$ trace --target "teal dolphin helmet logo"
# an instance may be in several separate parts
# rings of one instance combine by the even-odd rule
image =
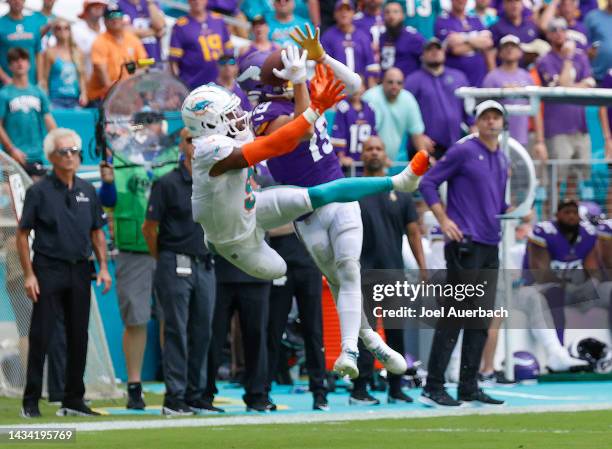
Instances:
[[[212,101],[207,100],[203,99],[205,100],[197,100],[193,106],[191,107],[187,107],[186,109],[191,112],[192,112],[196,115],[200,115],[203,114],[207,107],[211,104],[212,104]]]

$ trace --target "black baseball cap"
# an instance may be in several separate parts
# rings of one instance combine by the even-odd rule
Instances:
[[[579,201],[575,198],[569,197],[565,197],[567,198],[562,198],[558,203],[557,207],[557,211],[570,206],[574,207],[578,209],[579,207]]]
[[[267,21],[264,15],[259,14],[255,16],[250,20],[250,21],[252,25],[258,24],[267,23]]]

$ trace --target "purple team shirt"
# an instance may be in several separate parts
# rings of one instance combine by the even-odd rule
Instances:
[[[385,28],[384,21],[382,14],[374,16],[369,15],[362,12],[359,12],[354,15],[353,22],[354,25],[369,34],[371,42],[377,47],[379,43],[381,35],[385,32]]]
[[[488,88],[506,88],[532,86],[534,82],[531,76],[526,70],[519,68],[514,72],[509,72],[496,68],[487,74],[483,82],[483,87]],[[511,136],[524,146],[528,145],[528,133],[529,117],[525,115],[509,115],[508,120],[509,131]],[[511,99],[503,100],[502,103],[506,105],[511,104],[528,104],[528,99]]]
[[[441,202],[438,189],[443,182],[448,181],[448,196],[446,210],[448,217],[455,222],[464,235],[471,235],[474,242],[490,245],[498,245],[501,235],[500,219],[496,217],[504,213],[508,207],[505,201],[505,192],[509,166],[509,160],[499,148],[494,152],[489,151],[479,139],[474,137],[463,142],[453,145],[445,154],[422,178],[419,189],[428,206]]]
[[[404,87],[413,94],[419,105],[425,126],[425,134],[437,143],[448,149],[462,136],[461,122],[465,121],[470,125],[474,122],[465,112],[462,100],[455,95],[455,90],[461,87],[470,85],[462,71],[446,67],[440,76],[435,76],[424,69],[420,69],[411,74],[406,78]]]
[[[343,100],[337,104],[337,110],[334,121],[331,141],[336,151],[342,151],[354,160],[359,161],[361,157],[363,143],[372,135],[377,135],[375,127],[375,113],[365,101],[362,101],[362,108],[358,112],[348,100]]]
[[[332,26],[325,32],[321,38],[321,42],[325,50],[330,56],[346,65],[351,70],[367,78],[369,76],[377,75],[379,68],[375,61],[369,35],[359,28],[355,27],[352,33],[344,33],[337,26]]]
[[[419,68],[421,63],[420,59],[426,39],[412,27],[406,27],[401,32],[397,40],[393,40],[391,36],[386,32],[381,35],[380,40],[381,69],[384,71],[392,67],[396,67],[400,69],[405,77]]]
[[[462,19],[444,11],[436,20],[435,27],[435,36],[442,41],[446,40],[450,33],[461,33],[467,36],[475,34],[485,29],[478,17],[466,17]],[[447,53],[446,65],[459,70],[465,74],[471,86],[480,87],[487,72],[487,68],[484,55],[480,52],[473,52],[463,56],[454,56]]]
[[[149,8],[147,0],[141,0],[136,5],[128,0],[119,0],[118,5],[123,12],[129,17],[132,27],[136,29],[146,29],[150,28],[150,17]],[[161,46],[160,39],[154,36],[140,38],[149,58],[155,58],[156,62],[161,62]],[[161,8],[157,0],[154,2],[158,8]]]
[[[327,134],[327,124],[323,115],[315,123],[313,137],[307,142],[300,143],[295,150],[285,155],[269,159],[266,164],[276,182],[285,185],[293,185],[303,187],[310,187],[344,177],[336,154]],[[262,134],[265,130],[265,126],[280,116],[291,115],[294,110],[294,104],[287,100],[260,103],[252,112],[252,121],[257,134]]]
[[[529,18],[523,18],[520,25],[516,26],[505,17],[501,17],[498,22],[493,25],[490,29],[491,33],[492,33],[495,47],[497,47],[501,38],[502,38],[506,35],[513,35],[519,38],[522,43],[529,43],[539,37],[539,30],[535,23]]]
[[[589,34],[584,24],[580,21],[576,20],[574,23],[569,25],[567,31],[566,31],[568,38],[572,40],[576,43],[577,47],[585,51],[589,49],[590,45],[587,35]]]
[[[215,80],[218,73],[216,61],[227,51],[232,49],[229,33],[222,19],[211,13],[204,22],[199,22],[190,16],[183,16],[177,20],[172,30],[170,45],[170,53],[169,60],[179,63],[179,77],[192,89]]]
[[[585,110],[583,106],[567,104],[544,103],[544,123],[545,137],[549,138],[562,134],[587,133]],[[561,71],[564,59],[558,54],[551,50],[550,52],[538,60],[536,64],[537,70],[543,86],[554,87],[558,85],[558,77]],[[589,61],[585,53],[577,48],[572,58],[573,65],[575,69],[575,78],[573,81],[577,83],[586,78],[592,77],[592,73]]]
[[[589,223],[580,223],[579,228],[578,237],[574,243],[570,243],[567,239],[560,231],[556,221],[543,221],[536,225],[528,239],[529,243],[546,249],[550,258],[550,267],[552,271],[559,270],[563,271],[575,269],[582,269],[584,260],[591,252],[595,246],[597,238],[597,230]],[[523,270],[530,270],[527,251],[523,260]],[[533,282],[533,276],[528,271],[524,271],[524,277],[529,283]]]

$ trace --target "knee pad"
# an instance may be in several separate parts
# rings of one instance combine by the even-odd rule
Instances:
[[[336,261],[336,266],[338,277],[341,287],[348,286],[352,286],[358,288],[361,292],[361,282],[360,263],[357,259],[350,258],[340,260]]]

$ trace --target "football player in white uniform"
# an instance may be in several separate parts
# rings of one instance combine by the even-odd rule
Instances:
[[[344,84],[334,78],[331,70],[318,64],[310,88],[310,106],[300,115],[268,135],[255,140],[248,114],[241,109],[238,96],[212,83],[197,88],[187,97],[182,107],[182,117],[192,137],[195,148],[193,166],[193,185],[192,202],[194,219],[202,225],[207,240],[217,253],[248,274],[259,278],[272,280],[284,276],[287,264],[264,240],[264,231],[283,225],[330,203],[353,202],[364,196],[392,190],[411,192],[416,190],[420,178],[428,168],[428,153],[422,153],[401,173],[392,177],[340,179],[324,184],[308,188],[286,186],[254,191],[251,183],[252,167],[257,163],[293,150],[323,112],[343,98]],[[291,82],[296,90],[306,89],[305,51],[300,58],[298,50],[291,47],[283,51],[284,70],[275,73]],[[356,355],[347,354],[343,351],[335,365],[335,371],[357,377]]]

